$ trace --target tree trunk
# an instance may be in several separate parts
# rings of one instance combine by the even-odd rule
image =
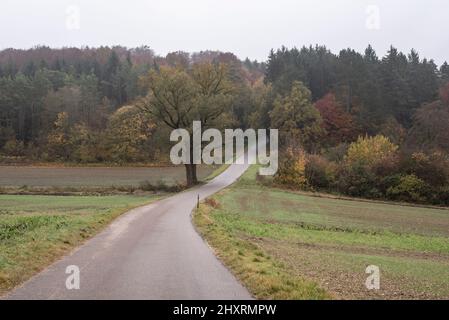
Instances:
[[[197,173],[197,165],[193,163],[193,139],[191,135],[190,138],[190,164],[185,164],[186,170],[187,186],[190,187],[195,185],[198,184]]]
[[[186,168],[186,172],[187,186],[190,187],[195,185],[198,184],[197,173],[197,169],[196,171],[197,165],[195,164],[186,164],[185,167]]]

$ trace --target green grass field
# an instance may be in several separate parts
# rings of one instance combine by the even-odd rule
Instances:
[[[116,217],[132,208],[149,203],[160,197],[155,195],[139,196],[124,195],[104,196],[54,196],[0,195],[0,295],[24,281],[86,240],[101,230]]]
[[[349,299],[418,299],[449,298],[449,210],[426,208],[352,200],[342,200],[304,195],[263,186],[256,181],[256,167],[252,167],[238,182],[228,189],[206,201],[194,217],[197,226],[222,259],[250,289],[259,298],[319,299],[324,298]],[[364,271],[369,264],[379,266],[381,273],[381,290],[371,291],[366,289],[365,282],[368,275]]]

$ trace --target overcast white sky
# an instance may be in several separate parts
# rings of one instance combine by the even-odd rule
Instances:
[[[247,57],[265,61],[270,49],[285,45],[289,47],[313,44],[326,44],[334,53],[349,46],[361,52],[370,42],[382,57],[391,43],[406,52],[415,47],[423,57],[434,58],[439,65],[449,58],[449,1],[445,0],[274,0],[55,0],[0,0],[0,49],[11,47],[28,48],[37,45],[48,45],[52,47],[77,46],[124,45],[129,47],[148,45],[157,53],[164,55],[168,52],[182,50],[191,52],[209,49],[235,52],[241,59]]]

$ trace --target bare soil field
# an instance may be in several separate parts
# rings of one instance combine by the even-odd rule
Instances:
[[[157,184],[161,182],[167,185],[181,184],[185,183],[185,170],[183,166],[175,167],[51,167],[15,166],[0,166],[0,186],[5,187],[15,187],[19,186],[38,187],[102,187],[121,186],[136,187],[143,183]],[[198,179],[203,179],[213,172],[216,167],[206,166],[198,166]]]

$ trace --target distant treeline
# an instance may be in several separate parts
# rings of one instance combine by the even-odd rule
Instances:
[[[423,103],[434,101],[438,96],[438,90],[443,83],[449,81],[449,66],[446,62],[440,67],[435,64],[433,60],[420,58],[418,52],[414,50],[407,54],[403,53],[392,47],[383,58],[379,58],[373,48],[369,45],[363,54],[350,49],[341,50],[339,54],[334,54],[323,46],[290,49],[284,48],[270,52],[266,73],[266,81],[272,83],[277,92],[289,92],[293,81],[302,81],[310,90],[314,101],[321,99],[327,94],[331,92],[335,94],[341,102],[346,111],[357,113],[362,126],[366,131],[375,132],[388,118],[393,117],[403,126],[407,128],[411,126],[414,113]]]
[[[0,149],[3,155],[15,157],[19,156],[41,160],[52,160],[93,162],[104,161],[154,161],[161,152],[159,148],[166,148],[169,140],[161,138],[157,142],[158,132],[159,126],[150,122],[138,128],[135,111],[132,107],[127,106],[146,94],[148,90],[140,85],[140,78],[148,74],[149,70],[165,66],[186,68],[190,65],[203,62],[226,63],[235,82],[240,82],[250,86],[264,75],[265,64],[247,60],[242,62],[232,53],[209,51],[190,54],[183,52],[173,52],[164,57],[156,56],[150,48],[144,47],[129,49],[123,47],[77,48],[52,49],[48,47],[37,47],[29,50],[6,49],[0,52]],[[118,144],[125,144],[120,152]],[[128,129],[132,132],[123,133]],[[124,141],[127,136],[130,141]]]
[[[322,46],[272,50],[266,62],[239,60],[234,54],[212,51],[195,53],[173,52],[164,57],[158,56],[148,47],[130,49],[121,47],[51,49],[45,46],[27,50],[6,49],[0,52],[0,153],[2,161],[12,161],[114,162],[119,163],[169,161],[169,130],[166,117],[171,117],[172,127],[192,120],[209,110],[218,125],[243,128],[280,128],[281,164],[275,181],[289,187],[331,191],[356,196],[440,204],[449,204],[449,67],[447,63],[437,67],[433,60],[421,58],[415,50],[405,55],[393,47],[382,57],[378,57],[370,45],[362,54],[348,48],[336,54]],[[186,110],[197,110],[188,116],[181,114]]]

